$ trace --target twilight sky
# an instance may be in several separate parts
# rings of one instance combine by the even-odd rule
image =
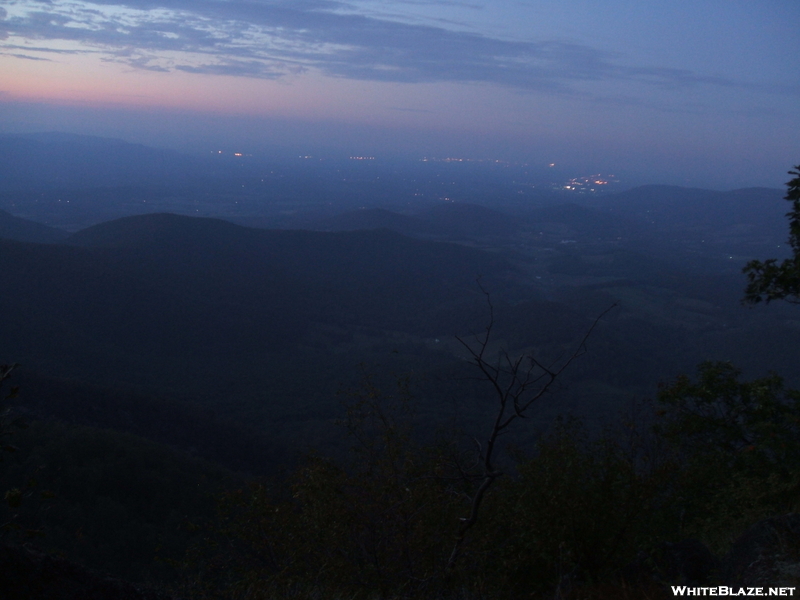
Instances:
[[[0,132],[56,130],[107,136],[195,152],[219,148],[249,152],[331,152],[418,157],[426,155],[513,159],[539,165],[555,162],[575,172],[616,172],[640,182],[684,184],[723,189],[756,185],[782,187],[788,168],[800,162],[800,21],[796,0],[671,0],[665,3],[634,0],[192,0],[5,0],[0,7]]]

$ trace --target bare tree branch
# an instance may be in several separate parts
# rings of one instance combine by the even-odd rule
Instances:
[[[461,518],[453,547],[447,563],[447,571],[453,570],[468,532],[476,524],[485,495],[502,473],[496,466],[494,455],[497,440],[502,434],[507,433],[510,426],[516,419],[524,419],[529,408],[546,394],[562,373],[579,357],[586,353],[588,340],[601,319],[615,307],[616,303],[605,310],[595,319],[573,352],[563,361],[561,356],[546,366],[529,354],[523,354],[513,359],[504,349],[496,362],[492,364],[487,357],[488,347],[495,324],[494,309],[489,293],[481,286],[489,308],[489,321],[482,334],[474,336],[471,344],[460,337],[456,338],[468,352],[472,362],[492,388],[496,403],[496,413],[484,447],[475,439],[478,448],[479,474],[469,479],[481,481],[470,501],[470,508],[468,516]]]

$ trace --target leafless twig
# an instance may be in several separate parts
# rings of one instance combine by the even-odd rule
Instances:
[[[547,366],[528,353],[513,357],[503,350],[495,363],[486,357],[495,322],[494,309],[489,293],[481,287],[489,306],[489,321],[483,333],[474,337],[472,343],[459,337],[457,339],[469,353],[472,362],[480,371],[484,380],[490,383],[497,406],[494,420],[487,439],[484,445],[475,439],[479,461],[478,487],[470,499],[470,510],[468,516],[461,518],[453,548],[447,563],[447,569],[451,570],[456,563],[467,533],[476,524],[486,492],[503,473],[495,465],[495,453],[497,440],[515,420],[525,418],[529,408],[546,394],[559,377],[575,359],[586,353],[586,343],[601,319],[618,304],[613,304],[596,318],[583,337],[574,352],[565,359],[557,359]]]

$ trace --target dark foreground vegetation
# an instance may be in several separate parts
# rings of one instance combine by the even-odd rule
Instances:
[[[564,597],[614,597],[603,589],[628,590],[632,597],[664,597],[667,582],[700,585],[725,581],[719,561],[739,534],[761,518],[793,511],[798,499],[800,394],[783,390],[779,377],[741,383],[736,370],[726,364],[705,364],[694,379],[683,378],[661,391],[653,424],[647,411],[620,423],[620,429],[592,439],[578,421],[560,420],[529,456],[519,453],[506,466],[508,473],[489,493],[454,565],[448,564],[461,519],[467,517],[478,478],[474,475],[476,452],[445,442],[428,446],[415,445],[400,398],[387,398],[368,386],[354,400],[346,422],[355,445],[349,461],[342,463],[312,456],[282,485],[254,483],[224,495],[221,526],[195,548],[192,564],[200,566],[203,577],[194,579],[183,589],[204,598],[341,597],[427,597],[506,598],[551,597],[556,591]]]
[[[132,577],[182,598],[614,598],[668,598],[668,584],[793,585],[798,549],[783,544],[777,565],[755,575],[735,562],[734,541],[761,519],[793,512],[800,497],[800,393],[785,389],[777,376],[746,382],[729,363],[706,363],[694,377],[683,377],[662,389],[655,403],[638,406],[601,436],[590,435],[578,420],[560,419],[529,454],[513,447],[497,468],[504,473],[485,495],[478,519],[465,536],[456,560],[450,560],[463,520],[468,518],[476,490],[483,480],[479,464],[483,450],[463,444],[444,431],[430,443],[419,443],[412,402],[402,381],[394,394],[384,394],[368,381],[348,394],[348,410],[341,424],[349,433],[353,450],[341,461],[311,454],[284,480],[245,479],[158,446],[107,431],[40,423],[13,437],[16,447],[4,461],[9,481],[26,481],[22,487],[5,490],[4,529],[6,542],[27,543],[88,564],[103,564]],[[15,586],[19,579],[6,571],[3,577]],[[48,567],[38,566],[34,578],[44,577]],[[24,560],[13,553],[6,565]]]
[[[340,217],[395,222],[406,231],[260,231],[208,219],[149,214],[98,225],[68,237],[11,220],[5,223],[26,239],[0,239],[0,258],[6,286],[0,299],[0,334],[18,365],[2,366],[0,590],[12,598],[184,598],[188,599],[381,598],[669,598],[674,585],[793,586],[799,581],[800,393],[795,391],[797,371],[765,374],[764,363],[797,366],[796,315],[773,304],[745,313],[737,303],[745,282],[714,254],[688,238],[658,253],[646,245],[647,231],[626,245],[608,214],[572,205],[538,209],[526,225],[487,209],[465,206],[413,220],[378,211]],[[747,302],[797,301],[800,177],[789,183],[791,259],[748,263]],[[714,243],[744,247],[754,241],[733,221]],[[691,270],[677,267],[686,256],[694,256]]]

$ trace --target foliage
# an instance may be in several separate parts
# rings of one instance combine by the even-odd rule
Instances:
[[[385,597],[419,593],[444,586],[445,568],[462,499],[443,476],[444,452],[415,443],[406,400],[402,397],[386,397],[366,381],[349,407],[343,423],[355,442],[349,463],[343,466],[317,456],[309,456],[281,492],[259,483],[226,495],[222,506],[226,524],[222,531],[226,558],[236,575],[230,583],[232,591],[259,590],[265,595],[293,590],[312,591],[326,595],[345,594],[354,597],[379,595]]]
[[[656,431],[671,444],[681,471],[676,486],[676,508],[682,512],[682,526],[686,534],[702,535],[715,546],[722,547],[745,526],[766,515],[785,513],[796,508],[800,493],[800,392],[785,389],[782,379],[776,374],[750,381],[739,381],[741,371],[730,364],[705,362],[699,366],[696,380],[681,375],[672,385],[662,387],[658,399],[663,409]]]
[[[19,438],[11,475],[29,472],[34,465],[46,465],[39,477],[59,493],[59,504],[46,512],[47,545],[127,577],[164,579],[164,571],[151,562],[156,545],[163,557],[176,557],[191,538],[198,542],[184,594],[194,598],[392,598],[461,597],[548,598],[556,591],[563,597],[646,597],[618,580],[622,569],[665,542],[697,536],[719,551],[756,519],[794,509],[798,496],[800,393],[786,389],[777,375],[741,382],[741,371],[726,363],[703,363],[695,378],[681,377],[660,389],[654,428],[638,420],[593,437],[578,420],[564,419],[540,439],[531,456],[515,451],[516,467],[501,459],[506,476],[486,493],[480,518],[465,539],[455,568],[447,568],[453,545],[480,481],[480,455],[450,440],[424,445],[415,434],[416,415],[405,381],[394,396],[384,394],[368,379],[351,394],[343,424],[354,444],[347,460],[311,456],[283,483],[252,482],[226,493],[221,503],[221,522],[210,530],[196,527],[208,510],[200,490],[210,490],[217,475],[133,437],[83,428],[37,425]],[[23,503],[23,516],[41,505],[35,498]]]
[[[177,557],[188,541],[205,533],[206,542],[195,546],[197,554],[184,594],[194,598],[369,597],[549,597],[556,589],[561,596],[600,597],[611,589],[638,597],[617,578],[622,569],[663,542],[697,536],[719,551],[756,519],[794,509],[798,496],[800,394],[785,388],[777,375],[741,382],[741,371],[726,363],[703,363],[695,378],[681,377],[660,389],[654,428],[633,421],[594,437],[576,420],[564,419],[540,440],[531,456],[515,451],[516,467],[503,458],[505,476],[487,492],[480,517],[464,542],[456,567],[448,570],[448,561],[461,518],[469,510],[476,487],[475,452],[451,441],[423,444],[414,431],[416,416],[404,381],[395,395],[385,395],[368,380],[351,394],[343,424],[354,445],[347,461],[311,456],[286,481],[270,484],[253,482],[226,493],[221,505],[222,522],[211,530],[196,527],[209,511],[201,490],[212,490],[220,475],[131,436],[52,424],[20,433],[7,474],[16,478],[44,465],[36,477],[58,492],[59,502],[42,513],[42,502],[35,494],[21,504],[19,515],[39,514],[47,530],[45,545],[132,579],[164,579],[166,572],[151,561],[157,545],[162,557]]]
[[[18,394],[19,388],[15,386],[4,396],[0,395],[0,451],[5,452],[15,452],[18,448],[6,442],[6,438],[13,433],[14,428],[22,426],[22,422],[18,420],[12,422],[10,418],[11,414],[11,410],[7,405],[8,401],[14,398]],[[0,389],[2,389],[3,384],[10,376],[13,370],[20,365],[15,364],[7,365],[4,364],[0,366]],[[0,462],[4,456],[0,452]]]
[[[666,534],[669,524],[659,523],[655,512],[665,479],[669,474],[668,465],[650,459],[642,461],[644,448],[625,446],[611,432],[592,440],[579,420],[559,420],[554,429],[539,441],[535,456],[519,461],[517,478],[504,480],[495,502],[491,546],[486,549],[488,561],[486,566],[499,591],[511,592],[521,597],[532,591],[544,594],[556,587],[571,587],[579,583],[612,579],[618,569],[634,559],[641,548],[656,542]]]
[[[663,534],[655,531],[652,510],[663,487],[664,469],[642,461],[642,448],[625,447],[609,436],[593,441],[577,421],[566,421],[541,440],[534,457],[519,458],[516,477],[507,477],[485,494],[483,512],[463,544],[456,567],[448,564],[460,517],[471,504],[476,484],[464,459],[475,454],[451,442],[422,446],[414,438],[410,422],[413,416],[405,399],[386,397],[367,382],[349,407],[345,424],[356,443],[348,463],[339,464],[313,455],[294,475],[287,486],[255,484],[226,495],[222,504],[224,523],[202,564],[207,579],[213,575],[219,593],[250,598],[335,596],[396,598],[468,595],[510,597],[544,594],[567,578],[605,578],[634,557],[638,548]]]
[[[18,392],[17,388],[12,388],[8,395],[2,397],[3,403],[0,407],[0,434],[0,462],[3,458],[2,453],[9,452],[14,452],[18,449],[5,440],[12,431],[7,423],[10,415],[10,409],[4,404]],[[22,493],[17,487],[3,492],[5,502],[13,509],[18,507],[22,498]],[[6,379],[9,378],[11,373],[17,365],[0,365],[0,389]],[[3,529],[7,530],[11,523],[3,523]]]
[[[798,497],[800,394],[786,389],[777,375],[741,382],[739,370],[726,363],[703,363],[695,379],[683,376],[661,389],[653,411],[623,422],[622,427],[594,437],[576,419],[562,419],[540,440],[530,457],[514,451],[517,465],[486,494],[481,513],[453,570],[447,569],[450,548],[459,531],[457,518],[471,505],[476,484],[465,458],[476,454],[451,442],[425,446],[416,441],[410,423],[414,416],[405,399],[385,397],[367,381],[350,407],[344,422],[356,443],[349,461],[340,463],[313,455],[295,472],[287,486],[256,484],[227,495],[223,503],[225,522],[205,563],[206,575],[217,569],[214,590],[238,598],[375,597],[388,598],[463,597],[548,598],[556,591],[563,597],[660,597],[659,587],[635,590],[619,578],[625,567],[652,555],[662,543],[696,536],[721,553],[733,538],[758,519],[794,509]]]
[[[311,569],[303,579],[308,583],[310,575],[316,587],[332,585],[335,590],[367,590],[382,595],[445,589],[453,585],[482,588],[484,584],[474,574],[486,571],[476,566],[485,562],[488,535],[497,530],[491,513],[485,514],[484,506],[492,503],[494,483],[503,475],[499,467],[497,441],[517,419],[525,419],[530,407],[548,393],[558,378],[586,350],[586,341],[600,318],[596,319],[572,353],[545,365],[528,353],[514,357],[501,351],[494,362],[488,348],[494,325],[494,310],[488,294],[483,289],[491,315],[485,331],[469,342],[458,338],[491,390],[493,423],[482,443],[475,439],[476,451],[463,452],[453,440],[436,447],[421,447],[415,442],[410,424],[407,387],[401,383],[398,399],[385,398],[367,378],[349,406],[345,425],[356,443],[352,463],[343,469],[328,461],[312,460],[295,478],[292,507],[261,514],[302,515],[300,527],[292,536],[291,549],[278,553],[291,556],[289,564]],[[277,567],[275,548],[269,547],[274,570],[286,574],[288,567]],[[288,584],[282,577],[274,577],[277,586]],[[299,540],[309,540],[297,556]]]
[[[785,184],[789,187],[785,199],[792,203],[792,210],[788,213],[790,229],[789,243],[794,255],[778,264],[777,259],[770,259],[763,261],[754,260],[749,262],[743,270],[747,275],[749,282],[745,291],[745,302],[753,304],[763,301],[769,302],[773,300],[783,299],[793,303],[800,303],[800,164],[788,174],[797,176]]]
[[[5,490],[0,489],[9,514],[0,518],[0,532],[6,535],[21,535],[26,538],[41,534],[40,530],[34,527],[25,527],[20,523],[18,512],[25,498],[30,498],[39,484],[34,476],[29,474],[24,484]],[[18,395],[19,390],[18,386],[13,386],[5,396],[0,396],[0,451],[0,462],[3,462],[3,453],[15,453],[19,451],[18,447],[8,442],[8,438],[13,434],[28,426],[23,419],[19,418],[12,419],[12,409],[6,404]],[[19,365],[14,363],[9,365],[0,365],[0,389],[4,382]],[[54,495],[47,489],[41,493],[41,497],[49,499]],[[9,477],[2,487],[11,482]],[[6,479],[8,475],[6,471],[3,478]]]
[[[195,525],[210,520],[215,514],[215,499],[228,485],[229,472],[160,445],[110,430],[34,421],[27,430],[16,435],[18,450],[7,460],[5,473],[26,495],[18,509],[0,508],[0,519],[7,520],[16,515],[15,521],[23,528],[15,537],[25,536],[25,530],[39,530],[35,545],[46,551],[57,553],[101,571],[136,582],[163,582],[175,577],[174,569],[165,561],[182,559],[189,544],[198,536]],[[35,479],[36,488],[30,488],[31,479]]]

